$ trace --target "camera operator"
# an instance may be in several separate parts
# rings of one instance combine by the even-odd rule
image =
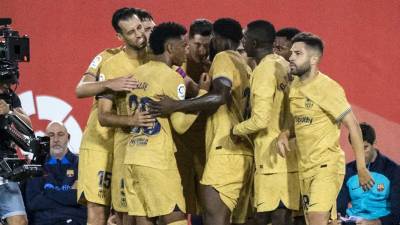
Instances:
[[[2,220],[6,220],[8,225],[25,225],[28,223],[27,219],[24,205],[21,193],[17,182],[12,182],[0,177],[0,215]],[[19,98],[16,94],[11,88],[12,84],[17,82],[17,80],[3,80],[0,76],[0,117],[9,113],[14,113],[30,126],[32,125],[29,118],[24,112],[21,106],[21,102]],[[0,150],[2,154],[5,149],[3,148],[9,148],[12,146],[6,146],[10,144],[10,142],[4,136],[0,131]],[[8,62],[0,60],[1,66],[7,66]]]

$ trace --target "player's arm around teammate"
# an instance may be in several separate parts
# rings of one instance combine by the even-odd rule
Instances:
[[[115,92],[124,91],[129,91],[137,87],[137,82],[132,75],[127,75],[123,77],[120,77],[108,80],[102,80],[99,72],[103,58],[100,54],[93,59],[93,60],[89,67],[88,71],[85,73],[80,81],[77,85],[75,91],[76,97],[81,98],[92,97],[104,92],[109,91],[117,91]]]

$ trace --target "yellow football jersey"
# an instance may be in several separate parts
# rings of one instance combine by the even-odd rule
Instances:
[[[133,75],[136,68],[143,64],[147,61],[147,57],[139,58],[130,58],[125,51],[122,51],[110,59],[104,64],[102,69],[100,75],[99,74],[100,79],[107,80],[129,75]],[[125,99],[126,99],[126,92],[120,92],[118,93],[113,93],[113,101],[115,105],[117,114],[120,115],[128,115],[127,106]],[[128,134],[121,128],[117,128],[115,131],[115,137],[114,135],[115,140],[125,140],[124,136]],[[122,148],[121,151],[125,151]]]
[[[114,129],[101,126],[98,121],[98,108],[97,101],[98,100],[94,99],[86,126],[83,135],[80,147],[82,149],[91,149],[108,151],[112,150],[113,142]],[[95,57],[90,64],[85,74],[89,74],[96,77],[98,79],[103,65],[108,59],[117,54],[123,49],[121,47],[119,48],[106,49]]]
[[[176,112],[171,114],[169,118],[159,117],[152,127],[133,127],[130,132],[131,137],[128,144],[124,162],[127,164],[146,166],[159,169],[164,169],[176,167],[176,161],[174,155],[176,148],[172,138],[171,125],[178,133],[182,133],[187,130],[197,117],[197,114],[185,114],[180,112]],[[147,104],[150,99],[154,99],[158,95],[166,95],[174,99],[181,100],[185,99],[185,85],[182,77],[165,63],[157,61],[151,61],[137,68],[134,73],[136,78],[140,83],[140,88],[134,90],[126,96],[126,100],[128,115],[132,115],[137,110],[147,111]]]
[[[231,82],[231,101],[226,104],[219,107],[216,112],[207,118],[206,135],[206,154],[231,154],[248,155],[253,156],[250,140],[249,143],[242,142],[238,144],[233,143],[230,137],[231,129],[237,124],[243,121],[248,117],[249,111],[249,102],[250,92],[249,81],[251,74],[251,70],[241,55],[235,51],[228,50],[218,53],[215,57],[212,63],[209,74],[213,80],[219,78],[223,77],[227,79]]]
[[[263,58],[253,72],[250,83],[251,89],[250,93],[251,117],[235,126],[233,130],[233,134],[242,136],[244,135],[256,133],[254,141],[254,149],[256,168],[259,173],[267,173],[290,172],[297,171],[297,161],[295,152],[289,152],[286,158],[282,158],[277,154],[275,140],[283,129],[285,116],[285,95],[288,89],[288,62],[283,58],[275,54],[269,54]]]
[[[317,76],[312,80],[306,83],[301,82],[299,79],[295,79],[291,86],[289,95],[290,105],[290,111],[293,116],[294,122],[294,126],[298,148],[299,155],[299,170],[301,178],[305,178],[315,175],[317,168],[323,168],[327,167],[327,170],[344,174],[345,170],[345,160],[344,153],[341,149],[339,144],[340,130],[340,122],[345,115],[351,111],[351,107],[346,98],[345,93],[341,86],[327,76],[319,72]]]
[[[124,191],[124,172],[123,165],[129,133],[121,128],[116,128],[114,136],[113,157],[112,180],[111,184],[112,196],[112,205],[114,209],[121,212],[127,212],[126,199]],[[133,71],[147,60],[147,53],[142,58],[136,57],[130,57],[125,51],[121,51],[120,53],[111,58],[104,64],[100,75],[101,79],[107,80],[129,75],[134,75]],[[113,102],[117,115],[127,115],[125,98],[126,96],[126,92],[119,92],[117,93],[113,93]]]
[[[120,53],[116,55],[112,58],[107,61],[103,67],[99,76],[103,80],[107,80],[116,78],[129,75],[135,75],[134,72],[136,68],[143,64],[147,61],[147,57],[139,58],[136,57],[131,59],[125,51],[121,51]],[[113,93],[114,101],[118,115],[127,115],[127,109],[125,100],[126,94],[125,92],[120,92],[118,93]]]

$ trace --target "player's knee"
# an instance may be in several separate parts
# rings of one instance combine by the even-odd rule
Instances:
[[[87,224],[96,225],[105,225],[107,222],[109,214],[109,208],[105,206],[94,203],[88,203],[87,206]]]
[[[186,221],[186,225],[187,224],[186,215],[181,211],[175,211],[167,215],[161,217],[162,224],[171,224],[180,221]],[[178,223],[177,225],[179,225]]]

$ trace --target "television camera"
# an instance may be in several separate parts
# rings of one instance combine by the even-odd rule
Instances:
[[[9,26],[12,22],[10,18],[0,18],[0,81],[1,89],[0,98],[10,105],[10,112],[4,115],[0,115],[0,177],[10,180],[19,181],[27,177],[41,175],[44,162],[49,151],[49,137],[36,137],[32,128],[21,119],[17,114],[12,111],[12,104],[14,91],[10,87],[18,84],[19,76],[19,71],[18,62],[30,62],[29,39],[27,35],[20,36],[18,31],[12,30]],[[33,155],[30,159],[22,154],[18,154],[20,149]]]

